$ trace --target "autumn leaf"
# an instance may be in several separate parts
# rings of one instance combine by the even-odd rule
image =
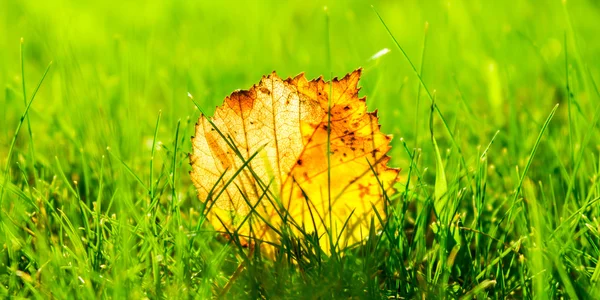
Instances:
[[[399,170],[387,166],[390,137],[380,132],[376,112],[368,113],[364,98],[358,98],[358,83],[361,72],[360,68],[342,78],[326,82],[321,78],[309,82],[303,74],[284,80],[274,73],[262,78],[259,84],[248,90],[234,91],[215,112],[210,120],[203,116],[199,118],[192,141],[193,151],[189,157],[192,167],[191,176],[197,190],[199,199],[207,204],[207,218],[217,231],[229,234],[236,232],[243,244],[248,244],[254,238],[273,244],[278,244],[283,223],[296,233],[317,234],[323,247],[329,250],[329,236],[341,246],[355,244],[368,235],[371,219],[378,223],[374,208],[381,217],[385,217],[385,194],[393,193]]]

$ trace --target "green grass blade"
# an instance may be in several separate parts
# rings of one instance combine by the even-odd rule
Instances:
[[[35,90],[34,91],[30,100],[26,107],[26,108],[21,117],[14,134],[11,143],[9,147],[4,173],[4,181],[0,190],[0,209],[3,204],[4,188],[10,176],[9,171],[10,164],[16,141],[22,125],[26,117],[28,116],[29,110],[37,93],[50,69],[52,62],[50,62],[45,71]]]

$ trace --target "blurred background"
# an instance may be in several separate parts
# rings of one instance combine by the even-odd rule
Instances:
[[[4,166],[9,143],[25,106],[22,96],[19,50],[21,36],[24,40],[25,81],[29,98],[49,62],[53,64],[31,108],[30,119],[38,164],[48,164],[56,155],[76,170],[81,149],[91,161],[98,160],[108,145],[126,161],[147,160],[158,113],[163,111],[158,140],[172,140],[178,119],[186,135],[191,135],[198,112],[186,95],[189,91],[209,114],[235,89],[246,89],[275,69],[282,78],[305,72],[308,78],[342,76],[359,67],[365,68],[360,84],[370,109],[378,109],[383,132],[394,134],[393,165],[407,169],[407,152],[400,146],[400,137],[405,140],[409,148],[423,148],[425,167],[433,161],[429,129],[429,100],[410,66],[371,7],[375,8],[423,77],[467,158],[475,160],[497,130],[501,130],[492,151],[505,154],[490,158],[510,170],[526,158],[544,119],[556,103],[566,102],[566,67],[570,70],[570,89],[576,97],[572,108],[578,119],[572,129],[575,136],[582,136],[577,123],[588,124],[595,109],[589,95],[596,92],[587,75],[597,78],[600,49],[597,32],[600,9],[596,1],[527,1],[490,3],[486,1],[186,1],[105,1],[94,3],[75,1],[5,1],[0,4],[0,81],[3,91],[0,95],[0,157]],[[553,160],[563,147],[564,135],[568,130],[566,105],[560,108],[549,134],[555,137],[554,151],[544,151]],[[447,133],[437,118],[434,125],[441,148],[451,148]],[[26,153],[28,136],[24,126],[16,147]],[[185,139],[181,151],[190,151],[189,139]]]

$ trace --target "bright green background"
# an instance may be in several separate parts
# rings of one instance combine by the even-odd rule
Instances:
[[[50,76],[32,110],[33,129],[40,152],[50,157],[64,151],[70,137],[80,141],[85,149],[95,154],[109,146],[133,157],[139,155],[145,139],[151,135],[158,109],[163,111],[165,124],[172,127],[177,119],[195,116],[193,105],[186,97],[188,90],[209,111],[234,89],[247,88],[274,69],[285,78],[305,71],[309,78],[332,75],[341,76],[359,67],[366,68],[361,83],[370,107],[379,109],[385,132],[414,141],[414,119],[427,120],[427,100],[424,96],[419,115],[415,114],[417,80],[366,1],[327,3],[330,17],[331,45],[328,49],[324,4],[310,1],[280,3],[275,1],[207,2],[194,1],[148,2],[117,1],[92,4],[51,1],[6,1],[1,11],[2,33],[0,40],[0,80],[6,88],[1,112],[2,144],[8,144],[21,110],[19,54],[19,39],[24,36],[27,86],[32,89],[49,61],[55,62]],[[502,129],[514,159],[521,155],[522,134],[532,129],[532,121],[542,119],[554,104],[564,101],[564,35],[568,34],[572,52],[571,65],[580,68],[588,66],[595,75],[600,43],[595,43],[599,13],[594,4],[577,1],[568,4],[568,14],[575,17],[571,29],[561,1],[501,4],[454,1],[373,2],[415,65],[419,66],[425,21],[430,24],[422,78],[431,90],[437,90],[437,101],[452,121],[456,115],[475,119],[476,123],[466,124],[475,133],[472,145],[485,144],[497,129]],[[369,58],[384,47],[393,51],[373,63]],[[472,113],[462,110],[459,89]],[[510,117],[522,122],[508,130]],[[590,99],[580,104],[586,109]],[[326,58],[329,50],[332,63]]]
[[[276,276],[282,267],[291,279],[285,284],[290,296],[310,296],[314,289],[330,291],[329,296],[393,296],[396,289],[404,296],[472,293],[500,297],[516,291],[518,297],[590,296],[598,286],[590,277],[600,278],[598,233],[600,212],[596,203],[599,137],[594,117],[599,98],[595,82],[600,79],[599,5],[596,1],[438,1],[292,1],[98,1],[4,1],[0,3],[0,160],[3,172],[12,139],[25,107],[21,85],[20,38],[24,38],[25,84],[29,98],[50,61],[54,62],[21,129],[10,164],[10,179],[4,195],[0,260],[0,295],[70,296],[77,289],[78,275],[85,279],[78,296],[188,295],[201,297],[222,289],[239,262],[207,234],[188,262],[182,262],[165,241],[176,235],[184,245],[185,237],[176,234],[181,228],[165,220],[172,194],[178,195],[187,233],[194,228],[197,218],[185,218],[190,208],[200,209],[187,173],[186,154],[190,149],[189,137],[199,113],[187,96],[189,91],[209,114],[234,89],[246,89],[275,69],[282,78],[305,72],[308,78],[342,76],[361,66],[364,70],[360,84],[370,109],[378,109],[383,132],[393,134],[392,165],[409,172],[412,148],[422,148],[418,166],[424,178],[414,181],[403,196],[408,223],[398,225],[399,241],[409,239],[401,233],[421,224],[430,233],[417,244],[404,245],[410,254],[390,255],[384,247],[378,251],[381,261],[339,265],[302,276],[291,267],[265,262],[235,282],[231,292],[277,294],[275,286],[258,287],[252,276]],[[113,268],[99,269],[93,262],[99,251],[83,247],[66,259],[57,239],[67,229],[58,216],[34,231],[49,238],[33,240],[20,226],[36,227],[29,215],[36,200],[63,210],[76,228],[115,214],[118,226],[147,221],[136,211],[147,196],[134,176],[147,183],[154,130],[159,110],[163,112],[157,138],[164,146],[157,151],[154,179],[174,173],[176,194],[167,184],[157,206],[164,230],[156,239],[137,233],[137,245],[111,240],[102,261]],[[463,216],[465,226],[484,234],[465,234],[477,262],[459,261],[439,278],[432,275],[435,258],[411,269],[405,281],[398,281],[394,262],[423,262],[426,251],[437,251],[426,213],[434,193],[436,162],[429,129],[429,100],[409,64],[372,9],[373,4],[400,45],[417,68],[443,114],[462,154],[457,149],[438,115],[434,115],[434,133],[440,147],[452,203]],[[19,278],[17,270],[35,273],[44,262],[48,273],[67,278],[58,282],[47,276],[41,289]],[[501,256],[503,264],[494,261],[505,249],[488,235],[508,244],[536,232],[519,253]],[[197,259],[205,266],[203,280],[190,282],[184,267]],[[529,156],[546,117],[558,102],[559,109],[542,137],[535,158]],[[78,198],[93,210],[96,199],[112,208],[83,218]],[[178,119],[181,123],[176,166],[171,165]],[[527,162],[531,162],[522,193],[514,197]],[[490,289],[484,281],[500,274],[507,281]],[[151,252],[175,256],[166,263],[144,256]],[[487,265],[500,266],[494,276],[476,277]],[[79,273],[62,268],[76,257]],[[455,275],[456,270],[476,266],[475,274]],[[106,229],[108,237],[132,235],[113,229]],[[498,130],[498,134],[485,159],[480,156]],[[369,58],[386,47],[392,51],[375,60]],[[157,276],[157,265],[170,270],[169,276]],[[28,121],[31,125],[35,165],[32,160]],[[201,254],[210,243],[217,256]],[[71,238],[92,237],[78,229]],[[457,193],[472,184],[478,192]],[[527,259],[519,266],[513,265],[521,255]],[[25,255],[29,263],[16,259]]]

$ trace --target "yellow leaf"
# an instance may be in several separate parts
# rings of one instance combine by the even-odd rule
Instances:
[[[196,126],[195,137],[192,138],[193,152],[190,157],[192,167],[191,176],[200,198],[210,209],[207,218],[218,232],[237,232],[242,242],[247,245],[255,238],[273,244],[279,243],[279,230],[285,222],[294,233],[318,234],[322,247],[329,249],[329,235],[342,246],[359,242],[369,231],[369,221],[375,214],[373,207],[384,217],[384,193],[391,194],[400,170],[387,167],[390,137],[380,132],[376,112],[368,113],[364,98],[358,98],[358,83],[361,72],[360,68],[342,78],[326,82],[321,78],[309,82],[303,74],[283,80],[274,73],[262,78],[259,84],[248,90],[235,91],[218,107],[210,121],[202,115]],[[330,165],[328,165],[327,141],[328,133],[330,142]],[[331,117],[328,121],[329,104]]]

